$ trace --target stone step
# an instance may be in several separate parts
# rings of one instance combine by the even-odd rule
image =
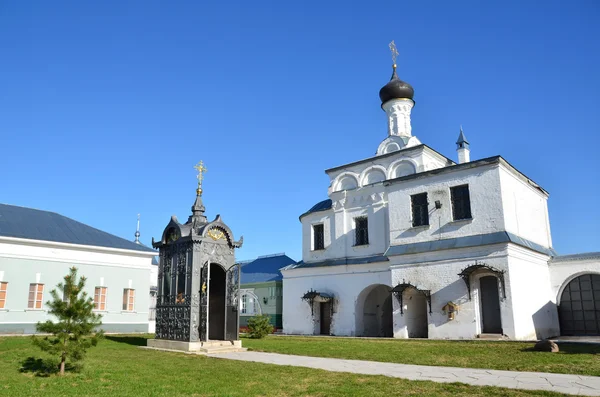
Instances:
[[[489,340],[501,340],[506,339],[508,338],[501,334],[494,334],[488,333],[484,334],[482,333],[477,336],[478,339]]]
[[[247,351],[247,348],[233,347],[217,347],[205,349],[201,349],[200,352],[208,354],[228,353],[231,352],[243,352]]]

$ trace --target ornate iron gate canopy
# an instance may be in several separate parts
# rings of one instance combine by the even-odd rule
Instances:
[[[469,266],[462,270],[458,275],[462,278],[465,283],[467,287],[469,300],[471,300],[471,277],[475,272],[480,271],[485,271],[493,274],[499,279],[501,284],[502,294],[503,299],[506,299],[505,284],[504,275],[505,271],[497,269],[482,262],[476,261],[474,265]]]
[[[399,284],[390,291],[391,293],[395,295],[399,302],[400,306],[401,315],[403,315],[403,294],[406,289],[412,288],[424,295],[428,303],[429,311],[430,315],[432,313],[431,302],[431,295],[430,290],[426,290],[420,289],[414,285],[410,283],[406,283],[402,282],[404,283]]]
[[[311,310],[311,315],[314,315],[314,302],[327,302],[333,300],[333,296],[330,294],[319,292],[311,289],[302,296],[301,299],[307,301],[310,306]],[[332,313],[333,311],[333,304],[332,307]]]

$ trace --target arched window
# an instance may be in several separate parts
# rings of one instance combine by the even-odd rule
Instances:
[[[385,145],[384,153],[389,153],[400,150],[400,149],[399,145],[395,142],[391,142],[393,143],[389,143],[386,147]]]
[[[415,173],[415,168],[413,164],[407,161],[401,161],[394,169],[393,177],[398,178],[403,176],[410,175]]]
[[[357,180],[353,176],[347,175],[341,178],[338,183],[336,191],[350,190],[353,189],[357,188],[358,186]]]
[[[386,179],[385,175],[382,171],[378,169],[374,169],[374,170],[369,171],[366,175],[363,181],[363,186],[383,181]]]
[[[249,316],[260,315],[262,312],[259,301],[258,297],[253,293],[248,291],[242,293],[240,300],[240,314],[242,315]]]

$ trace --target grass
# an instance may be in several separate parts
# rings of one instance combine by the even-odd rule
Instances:
[[[41,395],[56,396],[168,396],[172,397],[189,396],[309,396],[433,396],[559,396],[560,394],[542,391],[538,392],[496,388],[404,380],[395,378],[339,373],[296,367],[291,367],[209,358],[199,356],[140,349],[139,346],[146,344],[146,338],[139,336],[108,336],[99,346],[90,350],[83,369],[79,372],[70,372],[65,376],[46,375],[44,371],[44,358],[41,352],[31,344],[30,338],[18,337],[0,337],[0,395],[13,397]],[[260,342],[274,343],[278,341],[268,339]]]
[[[369,339],[270,336],[264,339],[244,339],[243,346],[256,351],[271,352],[319,357],[330,357],[396,363],[490,369],[574,374],[600,376],[600,346],[587,344],[570,344],[560,343],[560,353],[532,352],[533,343],[498,341],[447,341],[425,340]]]

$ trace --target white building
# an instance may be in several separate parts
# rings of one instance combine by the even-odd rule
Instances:
[[[55,213],[22,207],[0,204],[0,334],[30,334],[36,332],[36,323],[50,318],[46,304],[51,298],[50,291],[56,288],[74,265],[78,270],[78,275],[87,277],[85,292],[94,299],[95,309],[102,317],[102,328],[107,332],[148,332],[149,300],[151,262],[157,251],[136,243],[110,234]]]
[[[559,257],[553,251],[547,205],[548,192],[499,156],[471,161],[469,145],[461,129],[457,144],[458,164],[424,144],[412,132],[413,87],[397,78],[395,64],[392,79],[380,91],[381,105],[388,119],[388,137],[382,141],[373,157],[325,170],[330,179],[328,199],[317,204],[301,216],[303,243],[303,262],[283,268],[283,327],[286,334],[316,334],[469,339],[488,334],[524,340],[545,338],[562,334],[575,335],[600,334],[600,253]]]

